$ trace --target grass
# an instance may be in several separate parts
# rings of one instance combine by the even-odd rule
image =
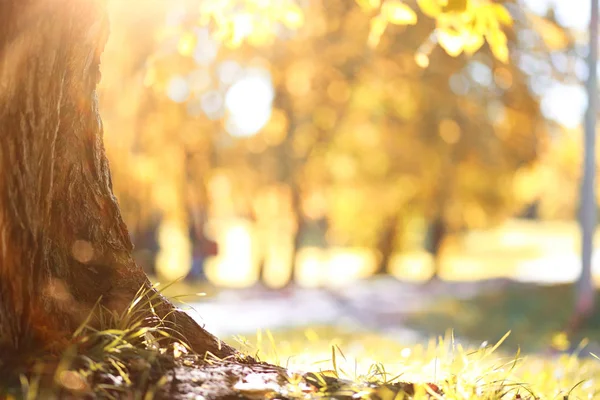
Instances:
[[[24,399],[96,396],[102,398],[150,400],[154,398],[182,398],[207,385],[226,386],[238,397],[251,399],[262,398],[299,399],[318,398],[391,400],[404,398],[425,399],[455,399],[472,398],[485,400],[530,398],[551,399],[600,399],[600,360],[592,357],[580,358],[578,352],[550,357],[523,354],[511,348],[528,332],[529,336],[553,331],[555,323],[548,321],[539,328],[518,318],[510,320],[521,336],[515,343],[514,334],[506,334],[507,319],[523,308],[530,311],[546,301],[559,305],[556,295],[569,295],[568,288],[557,287],[533,292],[512,288],[508,300],[491,292],[477,299],[439,306],[436,323],[441,331],[444,323],[441,317],[453,318],[448,323],[473,334],[501,338],[498,342],[475,347],[463,347],[450,331],[421,345],[407,346],[376,333],[346,331],[330,327],[317,327],[276,332],[260,331],[250,338],[236,337],[234,341],[239,349],[257,358],[286,368],[286,372],[275,370],[282,379],[273,379],[273,370],[240,369],[238,364],[216,359],[204,360],[189,354],[184,344],[173,339],[171,328],[156,316],[151,324],[143,323],[153,305],[153,296],[142,290],[130,307],[120,316],[103,310],[100,327],[94,328],[85,323],[73,336],[73,343],[58,361],[39,360],[16,380],[4,382],[4,398]],[[549,319],[558,319],[556,310],[554,314],[542,314]],[[477,317],[482,327],[475,332]],[[187,383],[183,386],[173,386],[177,381]],[[588,333],[596,332],[593,323]],[[3,392],[0,382],[0,399]]]
[[[394,398],[381,384],[408,382],[417,384],[415,398],[431,398],[426,383],[434,383],[444,394],[443,398],[455,399],[472,398],[482,399],[521,398],[536,397],[542,399],[570,398],[575,399],[600,398],[600,361],[594,358],[579,358],[577,354],[548,357],[503,352],[504,345],[511,335],[507,334],[499,342],[476,348],[466,348],[455,341],[451,332],[426,344],[408,347],[379,335],[367,333],[358,334],[327,327],[320,327],[315,329],[283,331],[273,334],[261,332],[251,339],[238,338],[240,348],[260,356],[264,360],[282,365],[292,370],[321,372],[324,376],[338,378],[357,383],[374,383],[371,388],[362,387],[364,398]]]
[[[573,309],[574,294],[572,285],[562,285],[544,286],[516,283],[503,290],[489,291],[467,300],[451,298],[443,299],[424,311],[411,315],[406,322],[407,326],[435,335],[442,334],[451,326],[457,336],[478,343],[502,336],[508,330],[513,331],[503,347],[508,351],[514,351],[518,348],[528,352],[542,351],[551,346],[567,347],[561,332],[565,328]],[[597,312],[574,340],[570,347],[574,347],[585,338],[600,340],[600,299],[597,299],[596,308]]]
[[[150,288],[140,288],[131,304],[120,314],[113,312],[102,307],[99,299],[89,316],[73,334],[69,345],[59,359],[47,356],[36,358],[22,356],[15,360],[14,372],[18,373],[18,385],[15,385],[14,374],[2,377],[0,381],[0,398],[18,399],[61,398],[67,394],[82,397],[94,395],[103,398],[116,399],[130,392],[136,393],[135,398],[150,400],[159,387],[164,383],[163,375],[165,368],[172,368],[174,364],[172,359],[188,353],[189,349],[185,343],[177,339],[176,331],[164,318],[160,318],[154,310],[159,299],[159,292],[152,291],[157,285]],[[96,322],[91,324],[92,317]]]

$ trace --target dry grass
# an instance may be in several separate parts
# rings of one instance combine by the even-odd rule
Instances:
[[[15,380],[5,378],[0,386],[0,397],[22,399],[79,397],[120,398],[147,400],[155,398],[182,398],[187,394],[205,395],[204,389],[212,385],[213,393],[223,393],[222,398],[232,395],[250,399],[264,398],[293,399],[325,398],[348,399],[463,399],[470,398],[487,400],[529,398],[551,399],[562,398],[585,399],[600,398],[600,360],[592,357],[583,357],[585,341],[573,355],[561,355],[550,358],[535,355],[503,354],[501,345],[509,336],[505,336],[493,345],[484,344],[476,348],[464,347],[450,332],[425,344],[409,347],[377,334],[344,332],[325,327],[276,333],[259,331],[252,339],[235,337],[239,349],[264,361],[287,368],[285,370],[263,365],[255,368],[244,363],[244,359],[230,361],[200,358],[189,354],[186,345],[173,339],[173,328],[157,317],[148,324],[148,309],[152,310],[154,297],[148,292],[141,291],[125,313],[117,316],[103,309],[100,329],[85,324],[73,335],[73,344],[59,360],[38,360]]]
[[[580,399],[600,398],[600,361],[592,357],[580,357],[586,354],[583,342],[578,351],[570,355],[563,354],[547,358],[539,355],[507,354],[502,352],[502,343],[508,338],[508,334],[496,343],[490,344],[485,343],[479,348],[467,348],[456,341],[451,333],[431,340],[427,344],[408,347],[376,334],[352,334],[325,327],[313,329],[282,332],[275,335],[259,332],[253,340],[240,339],[244,344],[240,346],[261,356],[264,360],[281,364],[292,370],[303,370],[320,371],[326,376],[338,377],[358,384],[371,383],[378,384],[356,398],[395,398],[387,387],[379,388],[379,384],[399,382],[421,383],[413,398],[437,398],[438,394],[432,396],[425,383],[433,383],[443,394],[442,398],[455,399],[505,399],[533,397],[543,399],[567,398]]]

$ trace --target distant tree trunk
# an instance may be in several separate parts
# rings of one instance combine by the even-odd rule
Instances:
[[[250,221],[253,226],[258,228],[259,232],[258,239],[258,245],[259,247],[257,265],[257,280],[255,285],[261,287],[267,280],[266,260],[267,256],[267,246],[265,245],[264,234],[262,230],[260,229],[259,220],[255,207],[250,207],[247,217]]]
[[[435,217],[430,223],[427,230],[426,247],[427,252],[431,254],[433,262],[433,272],[429,280],[435,280],[439,278],[441,266],[441,249],[444,241],[447,235],[447,227],[445,222],[442,217]]]
[[[259,257],[257,269],[258,267],[257,281],[256,285],[263,285],[267,278],[266,269],[266,260],[264,254]]]
[[[582,251],[581,256],[582,268],[577,287],[574,314],[570,323],[570,330],[577,330],[580,326],[594,311],[595,293],[592,272],[593,239],[596,226],[596,203],[595,184],[596,162],[595,156],[596,142],[597,96],[598,96],[597,83],[598,27],[598,0],[591,0],[590,38],[588,62],[589,74],[586,86],[588,101],[588,106],[585,118],[584,168],[581,195],[580,221],[582,236]]]
[[[539,218],[539,214],[540,202],[539,198],[526,206],[519,217],[523,219],[530,220],[538,220]]]
[[[389,273],[389,266],[391,258],[395,249],[395,245],[398,235],[399,214],[397,213],[385,221],[379,240],[378,247],[377,247],[381,257],[374,272],[374,275],[381,275]]]
[[[99,62],[109,30],[103,1],[84,0],[1,0],[0,8],[0,168],[2,175],[0,182],[0,347],[17,352],[33,346],[60,346],[86,318],[100,296],[104,306],[115,311],[123,310],[132,300],[140,287],[151,288],[148,279],[131,257],[132,245],[112,190],[111,176],[102,141],[102,127],[96,99],[96,84],[100,79]],[[219,356],[234,354],[234,350],[201,328],[185,313],[175,310],[172,304],[161,297],[155,311],[172,323],[198,353],[210,351]]]
[[[297,229],[294,231],[292,241],[292,249],[290,269],[290,279],[287,284],[287,286],[293,284],[296,275],[297,267],[297,257],[301,247],[302,246],[303,236],[305,232],[307,223],[302,210],[300,193],[296,185],[292,185],[291,203],[292,209],[296,222]]]

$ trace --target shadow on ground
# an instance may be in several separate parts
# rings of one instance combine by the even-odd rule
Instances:
[[[479,293],[472,297],[464,299],[451,296],[439,298],[436,302],[423,309],[409,314],[405,320],[406,325],[427,335],[443,335],[451,327],[457,337],[474,342],[492,341],[501,338],[508,330],[512,331],[505,343],[505,349],[515,349],[519,347],[525,351],[539,351],[547,349],[554,344],[559,347],[567,344],[558,340],[566,327],[573,309],[574,289],[572,285],[553,285],[549,286],[512,282],[505,286]],[[570,347],[576,347],[584,337],[596,342],[600,336],[600,301],[596,301],[596,312],[581,331],[573,338]]]

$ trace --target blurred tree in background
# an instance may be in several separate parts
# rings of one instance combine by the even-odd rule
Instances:
[[[387,273],[394,253],[422,248],[431,255],[434,276],[438,275],[444,250],[460,232],[495,226],[544,200],[546,190],[562,190],[559,182],[571,182],[578,159],[560,139],[565,131],[544,117],[534,79],[564,79],[570,71],[552,66],[558,53],[575,63],[578,57],[575,41],[549,14],[546,19],[527,12],[521,6],[483,1],[419,0],[416,5],[393,0],[319,1],[166,1],[111,2],[113,27],[103,66],[102,97],[107,152],[113,164],[115,189],[139,250],[138,258],[151,270],[155,258],[160,276],[171,280],[188,273],[196,253],[202,255],[210,236],[220,244],[212,279],[228,276],[227,284],[242,285],[261,277],[271,286],[281,286],[301,275],[310,280],[324,255],[302,249],[341,248],[366,249],[372,256],[372,269],[361,273]],[[539,205],[548,216],[572,216],[572,201],[555,195],[556,201]],[[547,176],[554,186],[536,186],[540,176]],[[239,278],[244,264],[250,272]]]

